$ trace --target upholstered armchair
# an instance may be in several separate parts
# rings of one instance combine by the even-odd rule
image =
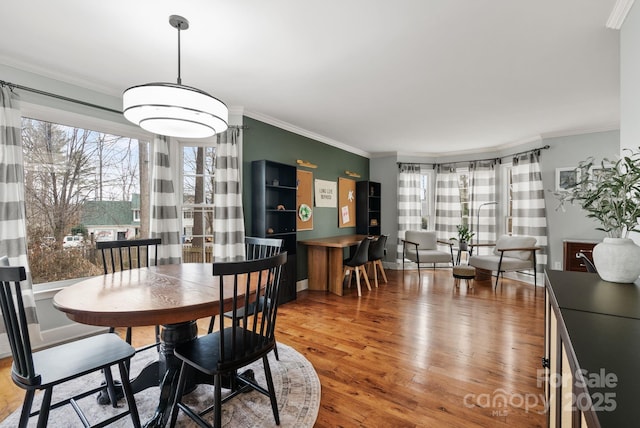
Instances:
[[[418,267],[418,272],[420,275],[420,263],[432,263],[434,268],[436,263],[450,263],[454,264],[453,251],[453,243],[450,241],[441,241],[437,240],[435,231],[405,231],[405,239],[402,239],[403,243],[403,271],[405,267],[405,258],[416,263]],[[449,253],[438,249],[438,244],[449,246]]]
[[[536,238],[528,236],[515,236],[503,235],[497,240],[492,254],[488,255],[472,255],[469,260],[469,265],[484,270],[497,272],[496,277],[495,287],[497,287],[500,275],[508,271],[516,271],[533,269],[534,273],[534,286],[536,287],[537,278],[536,271],[536,251],[540,249],[536,244]]]

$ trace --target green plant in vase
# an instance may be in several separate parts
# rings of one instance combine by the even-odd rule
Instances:
[[[460,250],[466,250],[468,244],[471,240],[475,234],[475,233],[470,230],[468,226],[463,224],[464,225],[458,225],[457,228],[458,233],[457,237],[449,238],[452,240],[458,241]]]
[[[569,203],[578,205],[587,212],[587,217],[595,220],[601,225],[595,229],[604,231],[608,236],[593,249],[594,262],[602,279],[613,282],[634,282],[640,274],[640,248],[628,237],[630,232],[640,232],[638,220],[640,216],[640,152],[626,149],[621,157],[614,161],[606,159],[597,163],[592,156],[580,162],[575,170],[577,180],[575,185],[562,191],[553,192],[555,196],[560,202],[559,208],[564,209],[564,204]]]

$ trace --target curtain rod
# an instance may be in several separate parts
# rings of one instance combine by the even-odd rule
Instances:
[[[11,90],[16,89],[22,90],[53,98],[62,100],[86,106],[102,110],[120,115],[124,114],[122,111],[91,103],[73,98],[68,97],[57,94],[9,82],[0,79],[0,86],[8,86]],[[229,125],[229,128],[248,129],[248,126],[242,125]]]
[[[540,147],[516,153],[493,158],[477,159],[472,159],[468,160],[439,163],[402,162],[398,162],[398,165],[404,164],[425,165],[432,166],[441,165],[458,164],[472,162],[478,162],[489,161],[493,160],[500,161],[505,158],[514,157],[535,152],[543,150],[550,149],[549,144],[544,146]]]
[[[94,108],[114,113],[121,115],[122,111],[117,110],[80,100],[45,91],[40,90],[17,84],[0,80],[0,85],[7,86],[12,89],[18,89],[50,97]]]

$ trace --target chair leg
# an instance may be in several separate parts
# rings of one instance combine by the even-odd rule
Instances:
[[[369,291],[371,291],[371,286],[367,275],[363,264],[362,266],[356,267],[356,271],[360,270],[359,271],[359,275],[361,275],[364,279],[366,284]]]
[[[274,349],[273,349],[276,360],[279,361],[279,356],[277,346],[277,341],[274,345]]]
[[[161,340],[160,327],[159,325],[156,325],[155,328],[156,341],[157,345],[156,347],[158,352],[160,352],[160,344]]]
[[[279,413],[277,403],[275,390],[274,386],[271,372],[270,367],[267,356],[263,356],[263,361],[265,376],[267,383],[271,405],[273,412],[276,425],[280,425]]]
[[[385,283],[388,283],[385,271],[383,266],[381,260],[376,260],[374,263],[374,270],[377,265],[379,267],[381,275]]]
[[[177,386],[174,401],[172,404],[170,424],[171,428],[175,427],[179,411],[180,411],[179,406],[183,394],[187,376],[186,375],[186,363],[182,362]]]
[[[215,324],[215,320],[216,316],[214,315],[213,315],[210,320],[209,326],[208,328],[208,332],[209,334],[212,333]]]
[[[373,272],[374,284],[377,289],[378,287],[377,268],[374,260],[367,265],[367,266],[371,265]]]
[[[125,364],[121,362],[118,365],[119,370],[122,381],[123,388],[126,399],[133,425],[135,428],[139,428],[141,427],[139,415],[136,403],[134,397],[133,392],[129,378],[129,373],[127,369]]]
[[[105,377],[107,389],[107,393],[110,401],[112,405],[112,407],[117,408],[117,400],[118,400],[112,375],[111,368],[106,366],[103,371]]]
[[[359,298],[361,295],[361,288],[360,279],[360,275],[358,271],[358,269],[357,267],[355,268],[356,272],[356,277],[357,291]]]
[[[23,403],[21,415],[18,427],[26,427],[28,422],[32,406],[35,393],[35,390],[27,390],[25,394],[24,402]]]
[[[222,401],[221,392],[221,383],[222,381],[220,373],[219,373],[214,376],[214,428],[221,428],[221,399]]]
[[[37,424],[37,428],[46,428],[48,424],[48,419],[51,403],[52,396],[52,392],[53,386],[45,389],[44,397],[41,404],[40,414],[39,415]]]

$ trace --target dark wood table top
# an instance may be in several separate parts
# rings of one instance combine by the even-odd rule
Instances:
[[[306,240],[298,241],[300,243],[305,245],[314,246],[330,247],[343,248],[351,246],[356,245],[364,239],[370,235],[351,234],[353,235],[345,235],[321,238],[315,238]]]
[[[138,326],[180,323],[219,314],[219,294],[218,279],[212,275],[212,264],[185,263],[128,270],[85,279],[60,291],[54,296],[53,303],[54,307],[63,312],[73,321],[85,324],[114,327]],[[229,281],[225,280],[225,295],[232,295],[233,285],[233,278],[229,276]],[[225,302],[225,310],[231,309],[231,302]]]

